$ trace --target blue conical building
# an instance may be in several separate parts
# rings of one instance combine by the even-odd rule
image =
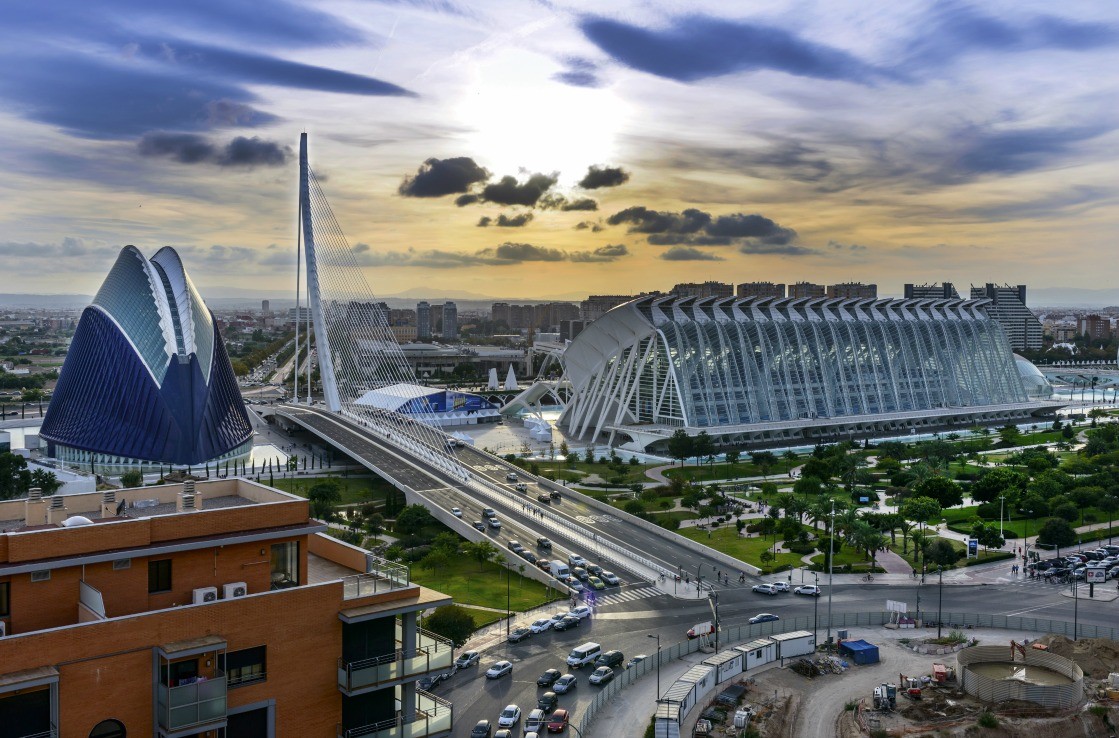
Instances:
[[[133,246],[124,247],[92,303],[83,312],[39,435],[48,442],[50,454],[67,462],[112,467],[143,463],[197,466],[247,453],[251,446],[252,427],[213,316],[186,273],[179,255],[170,247],[161,248],[149,261]]]

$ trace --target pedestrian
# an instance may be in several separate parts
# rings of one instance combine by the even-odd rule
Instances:
[[[739,582],[743,584],[744,584],[746,579],[744,571],[743,573],[740,573]]]

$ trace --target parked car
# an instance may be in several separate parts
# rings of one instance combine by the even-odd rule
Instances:
[[[471,731],[470,738],[491,738],[492,734],[492,726],[489,720],[482,719],[478,721]]]
[[[558,669],[550,668],[543,673],[537,680],[537,685],[543,687],[549,687],[555,684],[562,676],[561,672]]]
[[[780,620],[779,615],[768,613],[762,613],[750,618],[748,622],[750,624],[755,624]]]
[[[648,658],[648,656],[644,654],[640,654],[631,658],[624,668],[628,669],[636,665]]]
[[[541,618],[534,621],[529,627],[533,633],[541,633],[551,628],[553,624],[552,620],[548,618]]]
[[[513,630],[512,630],[507,639],[509,643],[517,643],[530,637],[535,632],[528,627],[519,627]]]
[[[496,679],[511,674],[513,666],[511,662],[503,660],[495,663],[488,669],[485,675],[487,679]]]
[[[779,591],[773,583],[763,583],[752,586],[751,590],[755,593],[759,593],[773,596],[777,595]]]
[[[622,652],[615,650],[611,650],[603,653],[598,656],[594,663],[595,667],[613,667],[622,665],[624,658]]]
[[[620,585],[621,581],[615,574],[609,571],[603,571],[600,576],[600,578],[605,584],[613,586]]]
[[[789,583],[785,581],[776,581],[771,584],[776,588],[778,592],[790,592],[791,588]]]
[[[553,691],[545,691],[538,699],[537,707],[547,712],[555,709],[558,703],[558,695]]]
[[[547,728],[549,732],[563,732],[567,727],[569,720],[569,712],[565,709],[559,709],[554,712],[549,720]]]
[[[553,621],[553,627],[559,622],[563,620],[566,617],[568,617],[568,611],[561,611],[556,613],[551,616],[551,620]]]
[[[820,589],[817,585],[801,585],[793,589],[794,594],[813,596],[818,596],[822,593]]]
[[[579,627],[581,621],[577,617],[566,616],[554,625],[553,626],[553,630],[558,631],[565,631],[571,628],[575,628]]]
[[[568,692],[572,689],[576,688],[577,684],[577,677],[573,674],[565,674],[556,681],[553,686],[554,691],[559,694],[564,694]]]
[[[581,620],[582,619],[589,618],[592,614],[591,607],[584,605],[573,607],[568,614]]]
[[[462,652],[457,658],[454,663],[457,668],[464,668],[478,664],[480,660],[480,652],[473,650]]]
[[[457,507],[451,507],[451,514],[460,519],[463,515],[462,510]]]
[[[589,676],[588,681],[592,684],[603,685],[613,680],[615,673],[612,668],[603,666],[596,668],[594,672]]]
[[[498,721],[498,726],[509,728],[514,726],[519,722],[521,714],[520,708],[514,704],[509,704],[504,709],[499,716]]]

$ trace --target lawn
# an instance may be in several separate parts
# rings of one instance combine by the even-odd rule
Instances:
[[[562,461],[534,461],[529,463],[538,465],[541,475],[550,475],[557,479],[565,479],[571,482],[583,482],[587,476],[593,474],[598,476],[615,486],[624,486],[635,483],[643,483],[649,481],[645,474],[648,465],[632,465],[627,462],[623,462],[620,467],[611,467],[609,463],[604,464],[598,463],[588,464],[583,461],[577,461],[572,464],[568,464]]]
[[[665,477],[695,482],[702,484],[713,480],[763,476],[762,470],[751,462],[747,460],[732,465],[724,463],[679,466],[664,472]],[[780,459],[779,463],[768,469],[770,480],[778,482],[787,481],[788,462]],[[799,459],[794,465],[803,462]]]
[[[856,572],[863,572],[869,570],[871,565],[870,559],[864,557],[863,552],[844,544],[834,555],[834,569]],[[822,551],[813,556],[811,565],[819,571],[827,571],[824,567],[827,555]],[[849,565],[850,569],[844,569]]]
[[[456,604],[503,608],[506,604],[506,570],[497,563],[488,562],[482,567],[474,560],[461,556],[453,559],[446,565],[433,572],[415,563],[410,568],[412,581],[421,585],[452,596]],[[513,611],[524,611],[567,596],[532,579],[513,573],[509,583],[509,602]]]
[[[748,538],[739,536],[734,526],[726,526],[711,531],[692,528],[683,528],[678,531],[679,534],[760,568],[771,570],[776,567],[784,565],[795,567],[801,564],[801,555],[793,553],[778,553],[775,561],[763,567],[760,556],[763,551],[772,550],[773,538],[752,537]]]
[[[338,482],[342,490],[340,505],[354,504],[371,501],[383,503],[387,494],[394,492],[393,487],[386,481],[378,477],[351,477],[334,476],[333,479]],[[299,478],[274,479],[274,488],[306,498],[310,489],[325,478]]]
[[[503,619],[504,615],[503,613],[496,612],[468,607],[463,607],[473,618],[476,630]]]
[[[892,546],[892,550],[904,559],[914,568],[918,568],[914,548],[910,540],[908,547],[908,552],[903,552],[900,542]],[[1005,552],[997,550],[986,551],[981,547],[978,548],[978,560],[982,561],[988,558],[999,559],[1005,557]],[[929,539],[930,543],[939,540],[946,540],[958,551],[964,551],[966,547],[965,543],[956,539],[944,538],[938,536],[934,536]],[[955,566],[961,567],[965,565],[967,559],[960,559]]]

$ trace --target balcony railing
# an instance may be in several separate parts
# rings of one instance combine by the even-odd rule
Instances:
[[[396,628],[398,649],[391,653],[353,661],[338,660],[338,673],[339,685],[345,693],[383,686],[394,681],[417,677],[434,672],[441,672],[451,668],[453,663],[453,643],[444,637],[418,628],[415,649],[408,649],[403,647],[401,626],[398,621]]]
[[[56,726],[52,724],[48,730],[31,734],[26,734],[16,737],[19,738],[58,738],[59,734]]]
[[[213,678],[172,687],[161,684],[158,691],[158,719],[160,727],[169,731],[175,731],[224,719],[227,712],[227,677],[223,671],[217,670]]]
[[[453,725],[453,708],[451,703],[424,691],[416,690],[415,717],[411,722],[404,722],[403,712],[398,711],[395,717],[377,723],[349,728],[337,725],[337,738],[426,738],[450,733]]]
[[[396,563],[370,555],[366,557],[370,569],[369,573],[343,577],[343,599],[348,600],[412,586],[409,580],[410,572],[407,566]]]

